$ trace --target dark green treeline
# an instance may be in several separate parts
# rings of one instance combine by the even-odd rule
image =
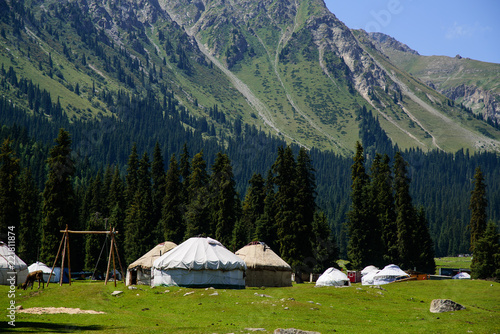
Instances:
[[[254,240],[265,241],[300,273],[327,269],[338,257],[336,244],[326,219],[316,205],[316,186],[315,173],[310,156],[305,149],[300,149],[295,157],[291,146],[279,147],[276,160],[265,179],[256,172],[249,182],[249,189],[243,201],[236,190],[232,163],[226,153],[218,152],[211,166],[206,162],[203,150],[191,156],[185,144],[179,162],[173,153],[166,169],[160,145],[156,144],[151,159],[148,152],[139,152],[136,145],[131,148],[126,171],[123,176],[117,167],[109,166],[93,174],[84,182],[79,178],[72,155],[70,134],[61,128],[47,159],[48,176],[41,197],[33,183],[28,169],[19,177],[19,161],[9,139],[4,141],[0,155],[2,180],[11,180],[11,184],[1,185],[1,198],[11,210],[0,210],[23,234],[23,238],[18,240],[20,256],[30,263],[36,260],[53,263],[61,235],[59,231],[67,226],[73,230],[108,230],[113,227],[119,231],[117,242],[125,264],[131,263],[160,242],[167,240],[180,243],[190,237],[201,235],[216,238],[233,251]],[[72,268],[104,272],[106,255],[101,254],[106,244],[104,235],[76,235],[71,238]],[[25,207],[30,207],[40,220],[25,220]],[[7,223],[2,223],[2,229],[7,230]],[[41,249],[35,253],[31,249]]]
[[[414,206],[410,193],[410,179],[408,173],[408,164],[404,160],[400,152],[396,152],[392,169],[387,153],[383,156],[378,153],[374,156],[370,176],[365,169],[365,159],[362,145],[358,141],[353,164],[351,168],[352,188],[351,192],[352,204],[347,216],[347,226],[349,238],[348,249],[348,256],[352,266],[357,269],[370,265],[382,266],[393,263],[398,265],[405,269],[412,269],[433,274],[435,269],[433,244],[429,233],[428,224],[423,208],[418,209]]]

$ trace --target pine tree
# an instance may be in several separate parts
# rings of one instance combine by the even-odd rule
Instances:
[[[87,219],[86,226],[86,231],[97,231],[104,230],[104,223],[102,215],[103,204],[105,204],[105,199],[102,192],[102,183],[100,175],[98,173],[92,182],[88,190],[90,193],[91,199],[89,209],[90,214]],[[104,240],[103,235],[97,234],[85,234],[85,261],[84,268],[89,271],[93,271],[97,264]],[[97,268],[98,272],[103,273],[105,269],[105,261],[100,261]]]
[[[20,168],[19,163],[20,160],[16,157],[11,147],[12,141],[8,139],[5,139],[0,148],[0,234],[3,240],[7,240],[7,231],[12,231],[16,233],[15,229],[19,229],[19,221],[18,200],[19,196],[17,187]],[[14,227],[14,230],[7,228]]]
[[[152,204],[150,162],[146,151],[139,162],[139,167],[137,173],[137,189],[131,202],[127,208],[125,222],[125,238],[124,242],[125,248],[125,258],[127,263],[131,263],[151,249],[154,243],[152,230],[154,232],[157,226],[152,226],[152,215],[151,210]]]
[[[111,183],[109,187],[108,197],[107,201],[109,213],[109,226],[114,228],[119,232],[115,236],[118,252],[121,259],[124,260],[124,244],[125,234],[124,223],[126,216],[125,196],[124,192],[125,186],[117,166],[115,167]]]
[[[213,165],[209,188],[210,194],[210,202],[209,204],[212,218],[210,223],[211,227],[210,230],[215,232],[215,238],[223,244],[227,245],[231,244],[232,234],[236,222],[239,218],[239,199],[236,192],[233,172],[229,157],[225,154],[218,152]]]
[[[40,217],[40,196],[30,170],[26,168],[21,172],[19,183],[19,215],[20,219],[18,235],[19,244],[18,249],[18,255],[27,263],[32,263],[36,261],[40,245],[39,234],[40,236],[40,227],[39,223]]]
[[[425,211],[422,206],[417,212],[417,226],[415,236],[415,243],[418,250],[418,257],[416,263],[416,267],[418,271],[430,274],[434,274],[436,266],[434,258],[435,256],[434,248],[432,239],[430,235],[428,224]]]
[[[297,218],[297,214],[295,197],[297,193],[296,174],[296,162],[291,149],[288,145],[286,148],[280,147],[278,150],[278,156],[272,167],[274,179],[277,189],[275,196],[275,217],[277,228],[277,234],[280,256],[295,269],[299,267],[303,262],[304,258],[300,252],[299,244],[300,246],[302,236],[299,234],[300,224]]]
[[[166,176],[166,186],[165,195],[163,201],[163,205],[161,221],[163,236],[163,240],[167,241],[171,241],[178,244],[182,242],[185,232],[185,224],[183,214],[183,193],[182,184],[180,178],[180,170],[174,153],[170,160],[169,167]]]
[[[368,190],[369,178],[365,171],[363,149],[361,144],[357,141],[356,146],[356,152],[353,158],[354,162],[351,168],[351,176],[352,180],[351,193],[352,204],[347,216],[347,224],[349,237],[348,248],[348,257],[353,268],[361,269],[365,266],[370,264],[367,256],[368,252],[366,247],[369,245],[370,231],[367,221],[369,221],[370,216],[369,207],[370,209]]]
[[[138,158],[137,147],[135,143],[134,144],[129,157],[127,170],[126,181],[126,188],[125,192],[127,205],[131,202],[137,190],[138,186],[138,175],[139,162]]]
[[[210,224],[208,204],[208,183],[209,177],[206,168],[207,168],[206,163],[203,157],[203,150],[193,157],[191,164],[191,171],[188,182],[189,186],[188,187],[189,201],[187,205],[185,217],[186,217],[186,239],[201,234],[212,235],[212,231],[210,231]]]
[[[161,151],[160,147],[157,141],[154,148],[153,159],[151,169],[152,183],[153,181],[152,190],[152,198],[153,202],[152,215],[152,219],[155,224],[159,222],[161,218],[162,214],[162,205],[165,195],[165,176],[166,178],[165,168]],[[161,231],[158,235],[159,239],[163,239]],[[157,240],[159,243],[165,240]]]
[[[486,196],[486,185],[484,181],[484,177],[480,167],[477,167],[475,171],[474,180],[474,188],[471,194],[469,209],[471,210],[471,217],[469,225],[470,233],[471,236],[470,241],[470,250],[474,253],[476,243],[482,236],[486,228],[487,222],[487,214],[486,210],[488,204]]]
[[[57,252],[61,237],[60,229],[65,229],[67,224],[70,228],[74,224],[76,216],[74,211],[75,203],[75,197],[71,180],[75,170],[74,163],[71,157],[71,141],[69,133],[63,129],[60,129],[55,146],[50,150],[49,157],[47,161],[49,170],[48,176],[42,196],[43,196],[41,230],[42,230],[41,251],[40,257],[42,262],[47,263],[53,263]]]
[[[323,272],[330,267],[335,264],[339,254],[337,245],[329,227],[326,215],[322,212],[317,211],[314,216],[314,220],[312,224],[312,229],[313,239],[311,244],[314,255],[315,262],[314,263],[313,272],[317,273],[319,272]]]
[[[392,185],[393,181],[389,163],[390,159],[386,153],[383,157],[377,153],[373,161],[371,169],[371,177],[370,194],[372,210],[371,229],[370,228],[372,242],[370,247],[373,251],[372,258],[372,264],[379,267],[389,263],[396,263],[398,260],[397,237],[396,215],[395,214],[393,190]]]
[[[250,184],[246,195],[242,205],[242,215],[240,220],[242,232],[241,236],[244,238],[245,245],[246,244],[254,239],[257,222],[264,213],[265,201],[266,196],[265,187],[265,181],[261,174],[257,173],[254,173],[248,183]]]
[[[417,224],[416,222],[417,218],[416,211],[412,203],[412,199],[409,190],[410,181],[407,175],[407,165],[399,151],[395,156],[394,171],[395,181],[395,204],[397,217],[396,217],[399,259],[399,265],[404,269],[413,269],[417,264],[417,252],[420,245],[416,244],[415,237]]]
[[[271,169],[269,171],[266,180],[264,190],[265,194],[264,203],[264,211],[262,215],[260,215],[255,224],[256,226],[254,236],[254,240],[265,242],[270,247],[275,250],[278,250],[279,246],[277,238],[277,226],[275,216],[276,216],[275,197],[276,195],[274,190],[275,186],[274,181],[274,176]]]
[[[471,274],[472,278],[477,278],[481,279],[490,278],[496,278],[497,281],[500,280],[500,248],[498,228],[496,224],[493,221],[489,221],[481,237],[475,242],[475,250],[473,258],[474,260],[471,265]]]

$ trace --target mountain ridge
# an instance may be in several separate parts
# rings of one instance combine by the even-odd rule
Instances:
[[[459,90],[450,93],[448,98],[423,85],[400,69],[398,64],[379,47],[381,43],[402,53],[418,57],[418,53],[396,40],[376,34],[368,35],[348,28],[329,11],[322,0],[287,1],[281,0],[259,2],[210,0],[204,1],[163,1],[125,0],[119,5],[112,1],[104,3],[92,0],[75,2],[39,1],[23,1],[24,9],[7,2],[15,22],[17,13],[25,16],[23,29],[15,30],[3,25],[5,47],[0,56],[6,67],[15,65],[21,75],[33,78],[55,96],[61,96],[65,112],[72,120],[119,116],[106,106],[99,94],[107,90],[127,90],[134,94],[143,94],[151,89],[161,100],[172,95],[188,113],[204,119],[220,133],[232,135],[228,128],[207,115],[210,108],[217,104],[230,121],[264,128],[269,132],[305,147],[331,150],[349,156],[359,135],[358,109],[365,107],[373,109],[383,116],[382,125],[394,143],[403,148],[418,147],[424,150],[441,149],[450,152],[463,148],[475,150],[500,150],[500,131],[477,120],[448,102]],[[445,129],[449,119],[464,137],[454,143]],[[17,61],[22,54],[34,56]],[[470,91],[469,86],[463,85],[462,91]],[[79,95],[74,93],[78,84]],[[63,28],[60,33],[55,28]]]

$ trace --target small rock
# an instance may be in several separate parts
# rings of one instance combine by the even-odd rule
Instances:
[[[266,331],[266,329],[264,328],[245,328],[246,331],[252,331],[250,332],[261,331]]]
[[[16,311],[22,310],[23,308],[23,306],[22,305],[18,305],[16,308]]]
[[[150,309],[148,308],[143,308],[142,311],[146,311]]]
[[[430,308],[430,312],[435,313],[439,313],[453,311],[457,311],[465,309],[465,307],[451,300],[447,299],[433,299],[431,303]]]
[[[111,295],[113,296],[117,296],[123,293],[123,291],[121,291],[115,290],[117,291],[113,291]]]
[[[274,331],[274,334],[321,334],[320,332],[312,331],[306,331],[298,329],[293,328],[283,329],[279,328]]]
[[[209,295],[212,296],[218,296],[219,295],[217,291],[211,294]]]
[[[186,293],[182,296],[187,296],[193,294],[194,292],[195,291],[191,291]]]
[[[137,290],[137,287],[133,286],[128,286],[128,289],[131,290]]]
[[[171,291],[167,289],[168,290],[166,290],[162,293],[169,293]]]

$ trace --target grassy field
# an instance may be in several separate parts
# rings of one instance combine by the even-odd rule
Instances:
[[[288,288],[277,288],[234,290],[194,289],[171,287],[141,287],[137,290],[129,290],[121,283],[115,288],[113,284],[105,285],[101,282],[80,282],[62,286],[52,284],[43,290],[18,291],[15,301],[25,309],[35,307],[65,307],[107,312],[104,314],[92,314],[72,315],[68,314],[40,315],[17,313],[15,327],[9,326],[6,321],[6,309],[9,303],[7,286],[0,286],[0,298],[2,322],[0,326],[2,332],[113,333],[249,333],[251,328],[261,328],[270,334],[277,328],[295,328],[323,332],[360,333],[369,330],[373,333],[389,332],[398,333],[500,333],[500,284],[486,281],[468,280],[445,280],[441,281],[414,281],[386,285],[379,289],[356,284],[346,288],[315,288],[313,284],[301,284]],[[449,298],[465,306],[463,311],[435,314],[429,312],[430,301],[436,298]],[[120,290],[124,293],[116,297],[110,295],[115,290]]]
[[[472,261],[472,257],[443,257],[441,258],[437,258],[435,259],[436,265],[436,272],[437,274],[439,268],[451,268],[466,269],[470,269],[471,261]]]

